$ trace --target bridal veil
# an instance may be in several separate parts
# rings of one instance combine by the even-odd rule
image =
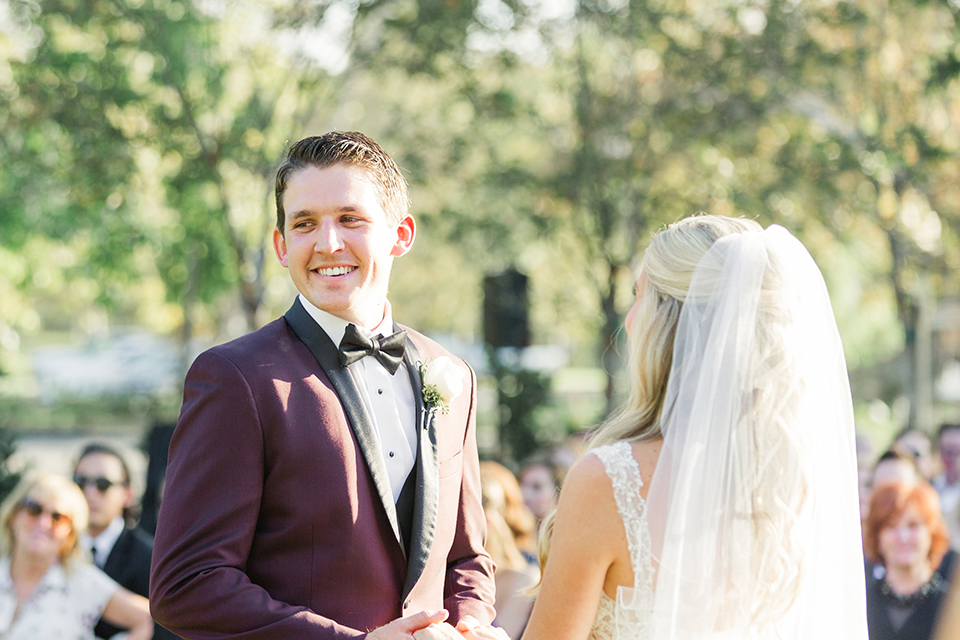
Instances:
[[[781,226],[720,237],[696,267],[679,319],[661,423],[665,443],[646,499],[657,575],[652,617],[652,637],[657,640],[743,639],[798,640],[866,640],[864,573],[858,502],[852,404],[841,343],[822,276],[803,245]]]

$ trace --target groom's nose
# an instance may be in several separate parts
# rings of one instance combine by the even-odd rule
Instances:
[[[342,249],[344,245],[340,230],[336,221],[330,220],[322,220],[315,245],[315,251],[322,253],[332,253]]]

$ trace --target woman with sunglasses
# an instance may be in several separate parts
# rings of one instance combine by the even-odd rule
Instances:
[[[149,640],[154,632],[147,600],[122,588],[84,558],[77,539],[87,526],[88,510],[84,496],[77,486],[66,478],[54,475],[41,475],[27,487],[20,498],[16,499],[3,521],[3,535],[6,552],[0,561],[0,636],[6,640],[30,640],[38,638],[93,639],[92,627],[100,617],[128,630],[127,640]]]

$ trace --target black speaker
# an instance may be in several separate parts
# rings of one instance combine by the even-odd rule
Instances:
[[[483,326],[485,343],[495,348],[504,347],[524,348],[529,345],[528,308],[528,277],[513,268],[500,273],[488,275],[484,279]]]

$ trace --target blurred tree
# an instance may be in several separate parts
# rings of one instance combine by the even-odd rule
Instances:
[[[499,449],[496,456],[500,459],[518,463],[547,448],[563,436],[563,426],[550,423],[553,417],[548,410],[551,401],[550,376],[541,372],[524,369],[520,364],[519,352],[509,349],[495,349],[488,346],[487,355],[497,390]]]
[[[731,4],[687,5],[640,2],[598,2],[578,1],[573,22],[560,20],[548,25],[554,58],[571,104],[565,145],[553,149],[558,169],[550,186],[553,195],[567,203],[567,220],[584,252],[603,319],[599,337],[602,360],[608,376],[606,392],[608,411],[615,402],[614,374],[619,369],[616,345],[623,310],[628,306],[639,251],[652,232],[665,224],[702,210],[721,215],[766,216],[755,207],[743,207],[745,175],[754,169],[748,164],[737,165],[737,152],[753,134],[753,126],[768,107],[770,96],[756,91],[752,83],[770,61],[756,54],[758,29]]]
[[[20,251],[33,233],[71,243],[82,255],[77,269],[97,282],[99,303],[122,307],[139,278],[158,278],[166,302],[178,310],[167,323],[178,327],[184,346],[190,341],[197,312],[208,318],[225,292],[237,291],[248,330],[260,325],[265,292],[264,269],[272,216],[272,173],[287,141],[295,138],[324,101],[325,72],[279,50],[263,36],[273,16],[268,5],[245,3],[202,7],[190,2],[112,0],[93,3],[52,0],[11,3],[23,45],[18,59],[9,60],[12,99],[4,115],[8,125],[0,141],[9,158],[0,177],[0,204],[13,215],[3,218],[3,244]]]
[[[154,151],[165,189],[165,206],[178,213],[178,220],[161,230],[154,242],[160,251],[158,264],[172,298],[208,302],[227,287],[237,288],[248,330],[264,322],[260,314],[264,296],[264,265],[271,226],[272,176],[287,141],[297,137],[327,95],[323,71],[288,58],[264,37],[270,14],[267,7],[254,3],[221,6],[213,16],[195,5],[158,2],[133,8],[120,5],[124,16],[137,24],[145,36],[139,55],[146,58],[142,108],[148,127],[143,133]]]
[[[81,306],[97,303],[111,307],[132,278],[130,247],[142,240],[141,231],[128,223],[127,208],[120,195],[134,173],[133,152],[121,130],[104,125],[104,110],[108,103],[123,108],[138,98],[127,82],[125,63],[106,48],[103,25],[92,25],[88,31],[79,30],[62,12],[41,16],[40,7],[32,3],[11,1],[2,7],[6,15],[0,35],[0,150],[5,160],[0,165],[0,284],[4,302],[0,307],[0,345],[0,349],[13,353],[19,346],[21,333],[35,331],[42,322],[32,295],[59,288],[64,271],[100,284],[94,293],[81,284],[69,299]],[[55,315],[81,314],[69,302],[55,307]],[[96,252],[99,259],[85,260],[87,251]],[[82,16],[86,9],[74,6]]]
[[[784,194],[788,189],[801,197],[806,215],[849,244],[862,244],[863,237],[872,238],[870,252],[882,241],[887,245],[879,268],[894,293],[908,368],[902,384],[911,399],[911,424],[925,428],[932,427],[929,348],[929,318],[935,298],[958,291],[954,268],[959,262],[957,199],[949,186],[958,173],[956,154],[960,141],[957,114],[956,71],[953,64],[956,41],[956,8],[949,4],[894,1],[800,6],[790,12],[802,23],[793,73],[778,80],[791,83],[783,102],[787,116],[773,114],[770,121],[790,132],[792,138],[772,157],[781,177],[779,192],[769,194],[773,205],[795,206]],[[877,260],[862,255],[861,264]]]
[[[211,3],[180,0],[8,0],[10,22],[0,32],[0,166],[0,350],[17,342],[16,332],[41,323],[75,323],[93,303],[189,340],[195,328],[222,332],[225,296],[238,300],[246,328],[255,327],[291,293],[288,286],[273,287],[268,266],[272,174],[286,141],[331,128],[364,130],[383,142],[406,172],[421,233],[413,256],[398,262],[390,294],[400,318],[431,331],[479,335],[481,275],[513,264],[531,276],[531,328],[536,341],[595,345],[608,375],[607,402],[613,403],[619,317],[629,304],[636,258],[653,229],[698,210],[781,223],[799,235],[821,265],[833,293],[851,364],[881,361],[905,343],[912,350],[923,297],[956,293],[960,252],[960,197],[952,186],[959,176],[957,4],[898,0],[808,3],[774,0],[765,3],[580,0],[570,5],[520,0],[415,0]],[[899,337],[891,327],[895,314],[905,329]]]

